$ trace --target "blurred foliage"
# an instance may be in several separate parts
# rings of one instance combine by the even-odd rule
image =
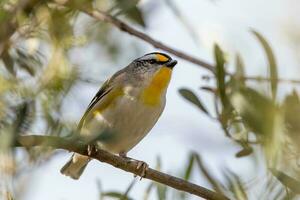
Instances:
[[[58,4],[65,1],[59,0],[52,1],[46,0],[1,0],[0,5],[0,157],[0,175],[1,183],[0,198],[9,199],[19,199],[26,189],[29,173],[21,173],[31,171],[50,158],[53,154],[52,149],[40,148],[33,148],[22,151],[11,148],[19,134],[37,133],[48,135],[67,136],[71,135],[76,128],[76,122],[63,119],[63,106],[66,99],[77,84],[89,78],[84,76],[80,67],[73,63],[70,57],[70,52],[74,49],[96,44],[114,62],[122,50],[123,39],[115,34],[109,25],[98,22],[80,13],[81,8],[92,8],[104,10],[116,17],[120,17],[141,28],[147,28],[145,14],[138,4],[140,0],[80,0],[70,1],[66,7]],[[225,135],[242,149],[234,154],[237,158],[250,157],[257,153],[262,156],[265,161],[268,174],[264,181],[256,180],[251,185],[229,169],[223,169],[222,179],[216,178],[197,153],[191,153],[181,172],[182,177],[186,180],[194,180],[196,170],[201,174],[215,191],[226,195],[233,199],[294,199],[298,197],[300,185],[300,120],[299,116],[300,108],[300,101],[298,91],[294,90],[279,100],[278,87],[278,66],[271,46],[262,34],[252,31],[265,52],[268,63],[266,67],[269,72],[268,91],[263,91],[258,87],[251,87],[246,80],[244,61],[240,55],[236,56],[235,69],[234,73],[229,73],[227,68],[229,64],[225,58],[223,50],[216,44],[213,52],[216,70],[214,74],[215,82],[215,87],[207,86],[201,86],[201,90],[210,93],[214,99],[214,109],[210,109],[201,99],[199,94],[186,88],[179,89],[179,93],[208,117],[218,122]],[[145,189],[144,200],[154,197],[161,200],[168,199],[188,199],[189,195],[171,189],[163,185],[151,182]],[[133,199],[130,193],[136,182],[135,178],[122,193],[118,189],[111,191],[103,191],[99,185],[100,199]],[[253,185],[260,185],[261,192],[253,191]],[[161,162],[158,158],[156,169],[161,169]]]
[[[11,148],[17,136],[27,134],[39,134],[63,136],[71,135],[76,128],[76,122],[62,118],[65,110],[63,106],[67,98],[71,96],[75,86],[88,78],[85,74],[81,73],[82,69],[73,62],[70,57],[72,50],[93,44],[98,46],[113,62],[117,58],[124,42],[121,37],[112,36],[113,31],[110,26],[98,22],[80,13],[80,8],[91,8],[109,10],[111,14],[125,18],[139,26],[146,27],[142,12],[137,5],[138,1],[127,1],[91,0],[87,1],[77,0],[68,2],[67,6],[62,6],[63,1],[58,0],[54,1],[46,0],[39,1],[35,0],[1,0],[0,6],[0,122],[0,199],[19,199],[28,185],[24,182],[31,174],[22,172],[31,172],[42,163],[48,160],[55,153],[46,148],[31,148],[24,151]]]
[[[231,74],[227,72],[226,65],[227,65],[223,52],[218,45],[215,45],[214,51],[216,67],[215,77],[216,87],[202,86],[201,89],[212,94],[215,102],[215,114],[207,112],[206,106],[195,93],[185,88],[178,92],[186,99],[193,104],[197,105],[203,113],[209,117],[215,116],[226,136],[239,145],[243,149],[236,153],[237,158],[253,155],[254,152],[264,152],[264,158],[267,168],[271,168],[269,180],[265,185],[260,182],[261,187],[266,189],[261,194],[257,193],[255,197],[252,188],[246,187],[246,183],[240,180],[239,176],[228,170],[222,175],[227,182],[219,187],[221,181],[218,181],[210,175],[205,170],[203,163],[197,162],[204,175],[216,191],[223,193],[233,199],[291,199],[296,198],[300,188],[300,170],[299,159],[300,153],[299,149],[300,143],[299,133],[300,129],[298,115],[300,107],[299,95],[296,88],[281,101],[277,99],[278,81],[278,71],[275,56],[271,46],[261,34],[255,31],[251,31],[261,44],[265,52],[268,64],[270,92],[261,91],[259,87],[254,88],[247,85],[244,63],[240,55],[236,56],[235,68],[235,72]],[[190,177],[191,171],[194,161],[197,156],[192,154],[189,164],[186,168],[186,178]]]

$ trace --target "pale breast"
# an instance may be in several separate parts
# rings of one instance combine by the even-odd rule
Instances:
[[[127,152],[135,146],[138,142],[144,138],[147,133],[151,130],[157,121],[161,114],[164,108],[165,104],[165,99],[164,94],[161,99],[160,103],[154,106],[149,105],[145,105],[144,102],[130,95],[124,95],[118,97],[109,107],[109,108],[100,113],[94,113],[94,117],[89,122],[84,125],[83,130],[84,131],[88,132],[88,135],[100,135],[100,141],[98,140],[102,148],[109,151],[114,153]]]

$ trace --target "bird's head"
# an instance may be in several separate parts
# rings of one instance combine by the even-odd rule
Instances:
[[[150,104],[154,104],[158,102],[160,97],[164,96],[171,77],[173,67],[177,64],[177,61],[172,59],[171,57],[163,53],[154,52],[145,55],[139,58],[135,59],[131,65],[131,71],[136,80],[135,83],[139,83],[144,89],[143,96],[146,101]]]

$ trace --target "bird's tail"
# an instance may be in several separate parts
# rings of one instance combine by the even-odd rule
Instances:
[[[75,153],[74,153],[69,161],[64,165],[60,171],[61,173],[74,179],[79,179],[79,178],[83,172],[85,168],[90,160],[89,157],[85,156]]]

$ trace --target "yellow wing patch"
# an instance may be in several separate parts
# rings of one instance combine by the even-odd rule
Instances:
[[[166,67],[162,67],[154,76],[150,84],[147,88],[145,88],[142,94],[142,99],[145,104],[153,106],[158,105],[160,102],[161,96],[167,87],[170,80],[172,71],[170,68]]]
[[[116,88],[109,92],[106,96],[101,99],[101,103],[96,106],[95,107],[92,112],[93,112],[94,117],[100,114],[106,109],[112,106],[114,106],[115,101],[118,97],[123,95],[124,93],[123,89],[121,88]]]
[[[169,60],[169,58],[161,54],[156,54],[156,57],[157,61],[161,62],[165,62]]]

